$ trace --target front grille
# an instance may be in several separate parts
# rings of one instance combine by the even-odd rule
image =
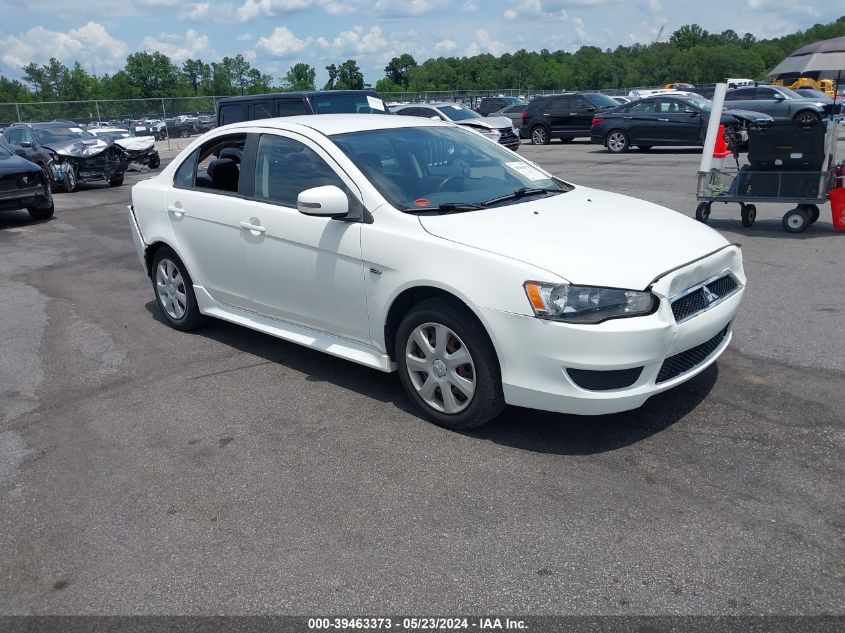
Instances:
[[[684,321],[707,309],[730,295],[739,288],[739,284],[733,276],[729,274],[703,284],[688,292],[671,303],[672,312],[677,323]]]
[[[663,363],[656,379],[656,383],[661,383],[667,381],[691,370],[706,360],[718,347],[727,335],[730,325],[729,323],[722,330],[709,340],[701,344],[682,352],[667,358]]]
[[[500,137],[499,142],[504,144],[514,142],[518,140],[517,135],[513,131],[513,127],[506,127],[498,130],[501,136]]]
[[[636,367],[634,368],[619,370],[592,370],[576,369],[570,368],[566,370],[568,374],[575,384],[584,389],[595,391],[605,391],[630,387],[638,380],[642,371],[643,367]]]
[[[14,190],[18,188],[18,176],[14,174],[0,177],[0,191],[10,191]]]

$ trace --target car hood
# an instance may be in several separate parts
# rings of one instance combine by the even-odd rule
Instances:
[[[454,123],[470,127],[482,127],[490,129],[499,129],[507,127],[513,127],[513,121],[507,117],[501,116],[491,116],[478,119],[470,119],[462,121],[455,121]]]
[[[41,171],[40,166],[14,154],[10,156],[0,155],[0,177],[13,174],[32,173]]]
[[[735,109],[728,107],[726,107],[723,112],[722,121],[725,122],[725,115],[729,115],[733,117],[756,122],[772,122],[773,120],[771,116],[762,112],[739,109]]]
[[[99,154],[111,145],[102,139],[96,138],[91,139],[83,139],[72,141],[65,143],[49,143],[44,146],[60,155],[69,156],[79,158],[87,158]]]
[[[418,216],[425,231],[441,238],[522,261],[547,270],[575,284],[637,289],[645,289],[661,274],[722,248],[728,244],[724,237],[709,227],[672,210],[639,199],[583,187],[576,187],[572,191],[546,198],[534,198],[522,203],[463,213],[438,216]]]
[[[123,138],[115,140],[115,144],[116,144],[128,151],[144,151],[149,149],[155,144],[155,138],[151,136],[144,136],[140,137],[135,137]]]

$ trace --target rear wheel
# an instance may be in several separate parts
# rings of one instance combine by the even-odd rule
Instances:
[[[548,130],[542,125],[538,125],[533,128],[530,133],[531,137],[532,143],[536,145],[546,145],[550,143],[550,138]]]
[[[108,182],[109,186],[114,187],[123,185],[124,181],[124,173],[120,173],[119,175],[114,175]]]
[[[438,425],[455,430],[468,430],[482,425],[498,415],[504,408],[500,371],[495,352],[488,336],[481,325],[466,308],[447,300],[435,298],[423,302],[413,308],[403,319],[396,334],[395,353],[401,382],[411,400],[426,417]]]
[[[606,144],[608,150],[613,153],[625,153],[629,148],[629,136],[622,130],[613,130],[607,135]]]
[[[159,309],[169,325],[178,330],[186,331],[194,329],[203,323],[203,318],[199,311],[194,292],[191,279],[180,259],[173,250],[168,247],[161,247],[155,254],[152,267],[152,281]]]
[[[180,134],[181,138],[187,138],[191,135],[190,134],[189,130],[185,129],[183,129]]]

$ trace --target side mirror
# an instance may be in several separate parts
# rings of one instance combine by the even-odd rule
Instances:
[[[349,201],[346,193],[336,186],[330,185],[308,189],[300,192],[297,198],[297,207],[300,213],[311,216],[338,218],[346,216],[349,211]]]
[[[19,143],[20,147],[27,148],[32,148],[33,146],[32,142],[28,141],[22,141]]]
[[[779,92],[775,92],[775,93],[773,96],[774,99],[778,101],[781,101],[785,99],[785,98],[783,94]]]
[[[440,121],[442,120],[440,116],[438,115],[434,115],[428,118],[432,119],[430,120]]]

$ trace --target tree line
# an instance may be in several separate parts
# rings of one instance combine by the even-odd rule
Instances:
[[[796,48],[820,40],[845,35],[845,15],[834,21],[777,38],[759,40],[751,33],[739,34],[730,29],[712,34],[696,24],[681,26],[664,41],[605,49],[585,45],[573,53],[562,51],[519,51],[498,56],[483,54],[470,57],[438,57],[419,63],[408,53],[393,58],[384,69],[385,75],[374,84],[379,93],[449,90],[491,90],[509,88],[520,90],[607,89],[654,85],[671,82],[710,83],[729,77],[766,78],[766,72]],[[316,69],[305,62],[295,63],[281,78],[275,78],[252,66],[243,55],[227,56],[214,63],[190,58],[178,65],[164,53],[140,51],[127,56],[124,67],[113,74],[96,75],[85,70],[78,61],[69,66],[52,57],[47,64],[30,63],[22,68],[22,80],[0,76],[0,102],[33,102],[69,100],[149,98],[247,94],[316,89]],[[323,89],[361,89],[367,85],[356,60],[352,59],[325,67],[329,78]]]

